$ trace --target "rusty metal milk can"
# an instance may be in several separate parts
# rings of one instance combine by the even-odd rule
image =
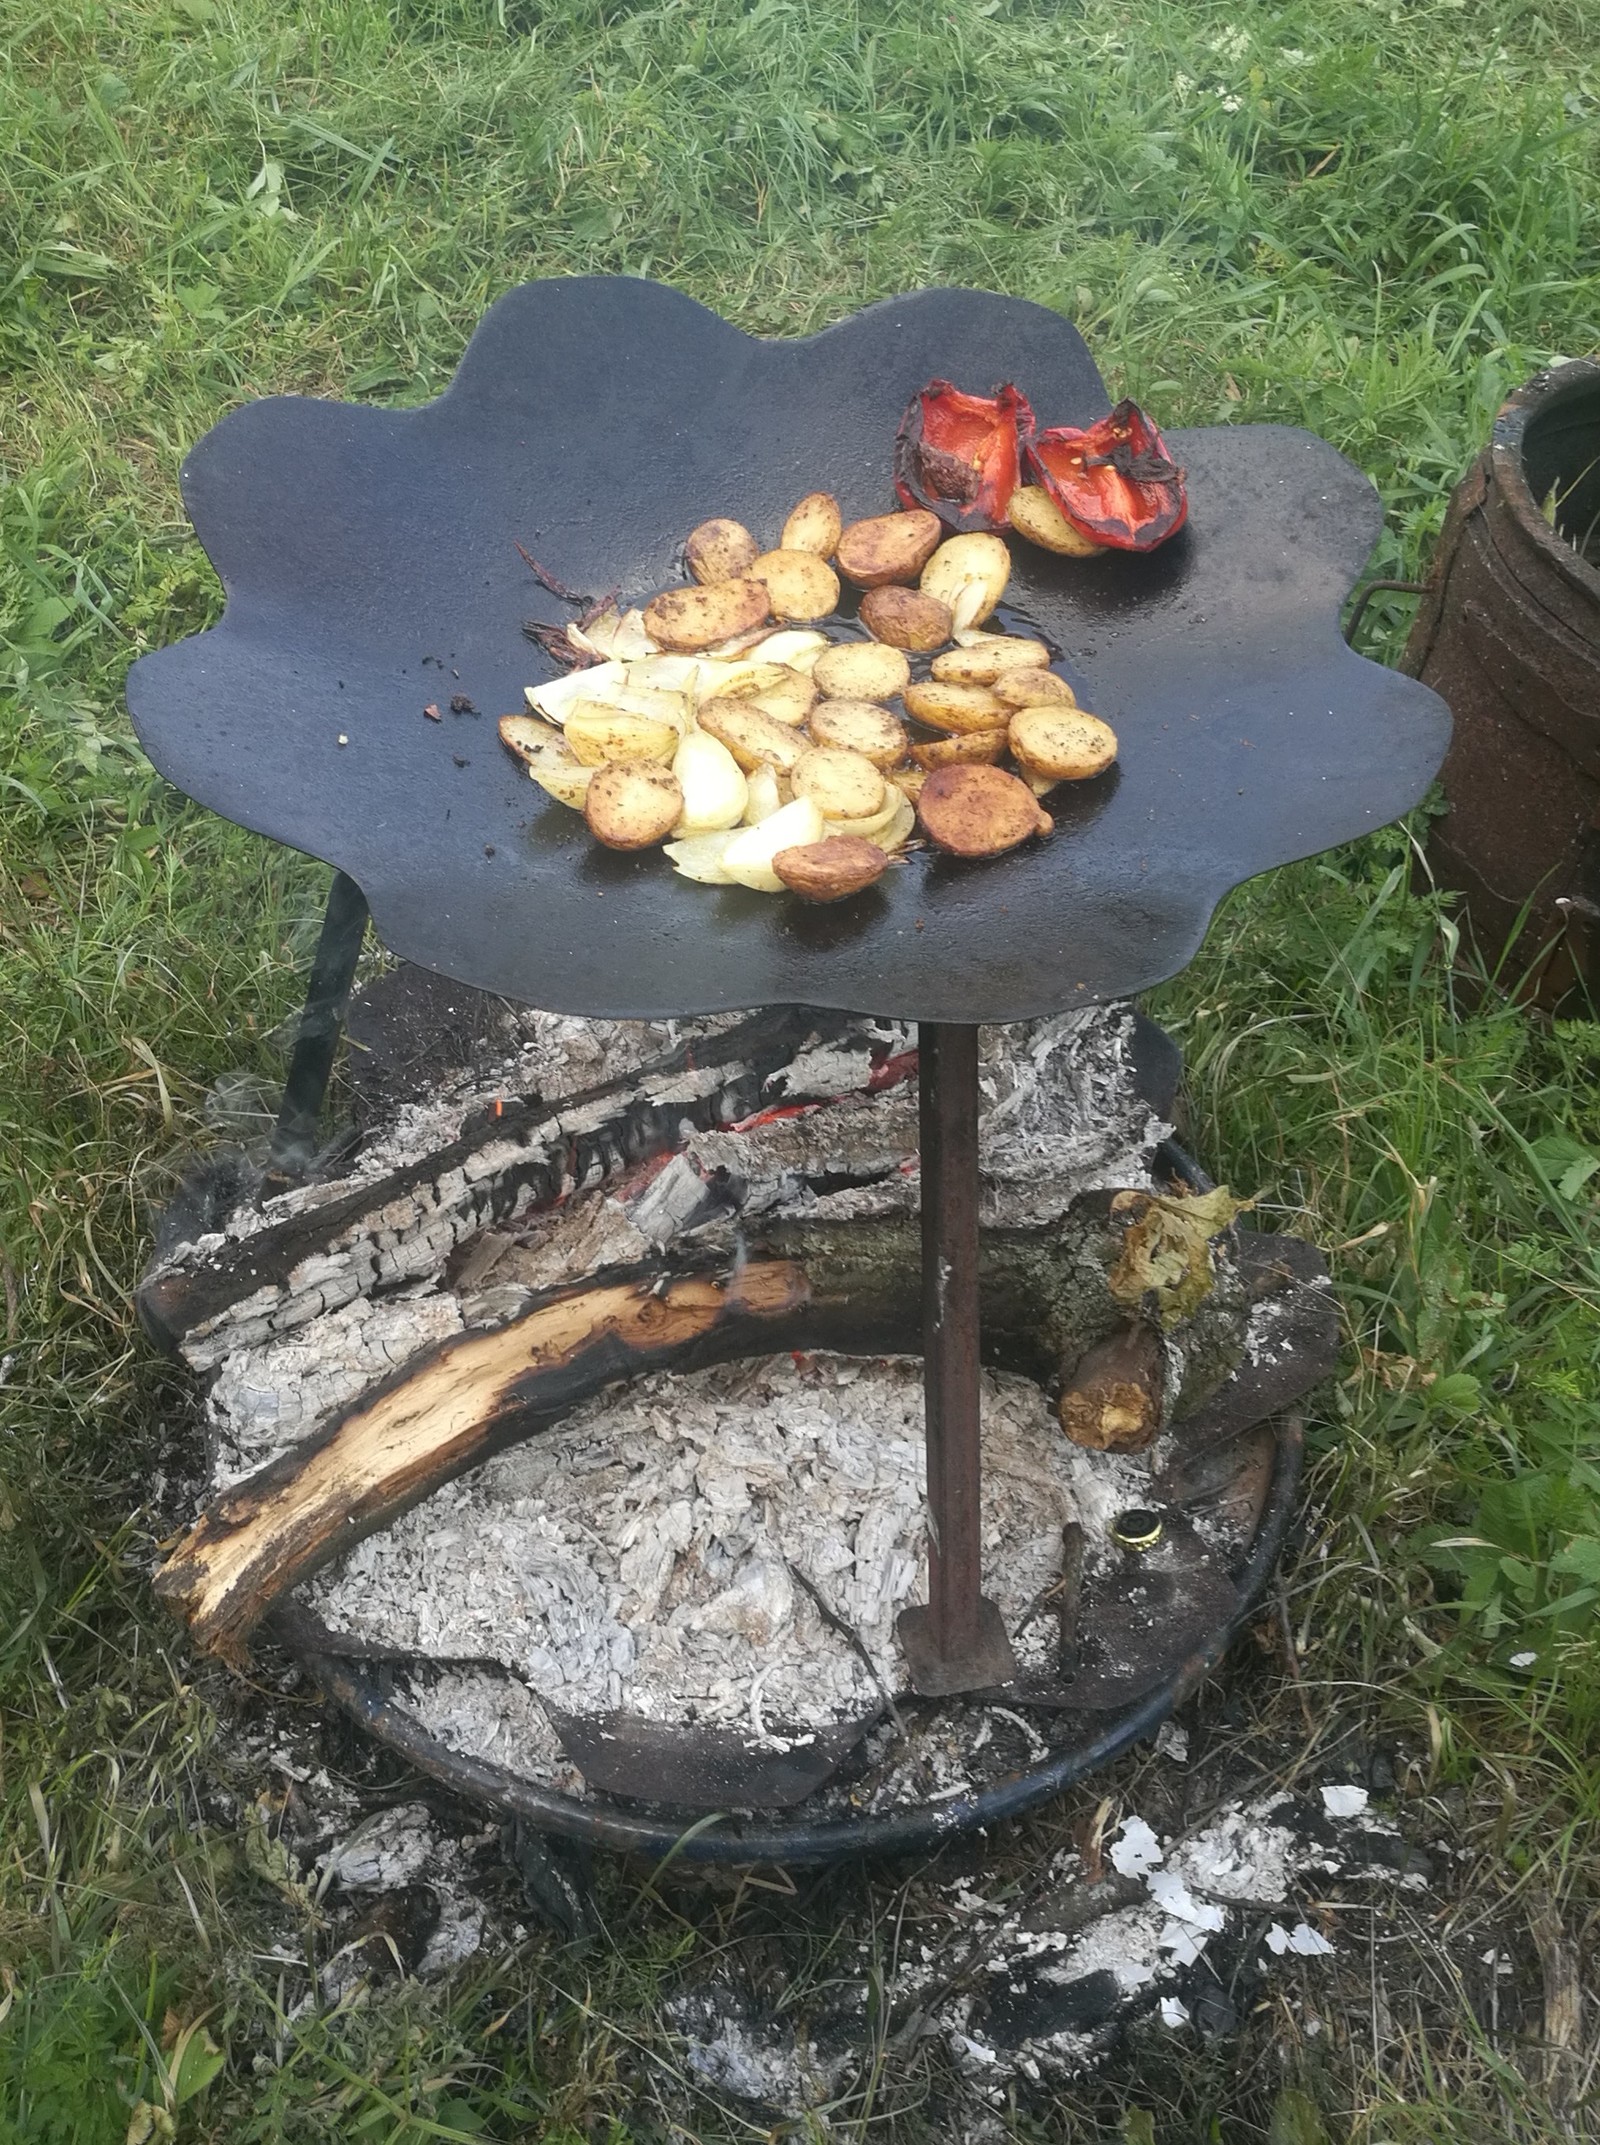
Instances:
[[[1455,716],[1454,738],[1441,773],[1450,811],[1434,825],[1428,856],[1439,883],[1463,892],[1473,938],[1488,968],[1545,1006],[1600,995],[1600,364],[1581,360],[1537,376],[1508,400],[1498,415],[1489,445],[1454,492],[1402,667],[1441,693]]]

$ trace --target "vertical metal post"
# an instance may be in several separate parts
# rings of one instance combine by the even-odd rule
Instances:
[[[331,886],[298,1033],[293,1047],[263,1189],[264,1197],[299,1182],[314,1152],[320,1115],[369,914],[367,900],[355,880],[336,870]]]
[[[919,1026],[919,1084],[924,1368],[929,1524],[929,1605],[904,1611],[897,1627],[917,1691],[933,1696],[1002,1684],[1016,1676],[1015,1660],[998,1611],[981,1593],[981,1504],[979,1300],[978,1030],[968,1024],[924,1023]]]

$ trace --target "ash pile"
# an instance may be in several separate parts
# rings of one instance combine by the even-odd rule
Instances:
[[[203,1381],[207,1455],[191,1543],[296,1507],[279,1566],[241,1558],[206,1595],[182,1547],[159,1583],[201,1642],[235,1658],[262,1621],[313,1655],[362,1664],[392,1710],[440,1748],[591,1809],[617,1794],[676,1807],[805,1805],[824,1820],[956,1802],[1102,1728],[1244,1610],[1238,1577],[1283,1470],[1283,1412],[1328,1367],[1332,1301],[1310,1247],[1232,1226],[1233,1203],[1184,1179],[1169,1140],[1176,1056],[1159,1032],[1118,1004],[983,1033],[980,1141],[985,1238],[984,1573],[1020,1662],[1018,1684],[962,1701],[911,1701],[894,1621],[927,1588],[922,1400],[915,1325],[918,1189],[915,1030],[806,1008],[679,1022],[602,1022],[524,1011],[401,968],[379,978],[352,1009],[357,1124],[295,1188],[268,1197],[245,1175],[213,1209],[185,1208],[140,1286],[142,1315]],[[865,1301],[902,1307],[866,1323],[880,1344],[777,1346],[718,1359],[709,1337],[616,1359],[573,1400],[479,1438],[458,1394],[428,1414],[431,1442],[401,1485],[351,1482],[339,1510],[328,1459],[366,1411],[415,1428],[404,1407],[480,1336],[518,1341],[547,1308],[606,1285],[671,1322],[673,1277],[711,1277],[726,1294],[776,1253],[851,1320]],[[698,1787],[667,1746],[687,1728],[739,1762]]]

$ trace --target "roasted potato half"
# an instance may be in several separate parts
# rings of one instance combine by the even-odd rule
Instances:
[[[949,539],[938,547],[922,570],[919,585],[922,592],[950,608],[953,632],[978,625],[992,614],[1008,587],[1011,570],[1011,555],[1002,538],[986,533],[966,533]]]
[[[819,655],[810,673],[822,694],[835,700],[863,702],[887,701],[902,692],[910,677],[910,663],[901,648],[874,642],[854,642],[835,645]]]
[[[713,518],[697,525],[685,542],[685,560],[695,581],[703,585],[716,584],[744,576],[759,553],[759,546],[750,531],[733,519]]]
[[[1013,716],[1009,728],[1010,749],[1026,775],[1058,781],[1088,780],[1108,768],[1117,757],[1118,743],[1114,730],[1100,719],[1082,710],[1037,706],[1020,710]]]
[[[840,592],[839,578],[827,561],[810,551],[779,549],[760,554],[748,570],[750,579],[766,584],[772,614],[781,621],[806,623],[826,616],[837,608]]]
[[[787,774],[807,750],[807,740],[793,728],[779,722],[744,700],[729,699],[713,701],[701,707],[699,718],[700,728],[722,742],[746,774],[764,764]]]
[[[1062,555],[1084,558],[1097,556],[1103,549],[1073,527],[1041,486],[1018,486],[1011,495],[1006,515],[1011,526],[1019,535],[1041,547]]]
[[[911,760],[922,770],[931,771],[941,766],[960,764],[998,764],[1006,753],[1008,741],[1007,732],[1002,730],[966,732],[911,747]]]
[[[906,688],[903,699],[907,712],[918,721],[946,732],[989,731],[1004,727],[1008,719],[1008,710],[988,687],[928,682],[912,684]]]
[[[1003,674],[1013,670],[1041,669],[1048,665],[1049,651],[1044,643],[1019,636],[997,634],[981,636],[970,642],[936,655],[930,667],[935,681],[979,685],[991,685]]]
[[[832,558],[837,548],[842,531],[842,515],[837,499],[828,492],[815,492],[808,495],[797,504],[785,521],[780,540],[781,550],[806,552],[825,560]]]
[[[655,761],[611,762],[595,771],[587,787],[584,810],[589,829],[602,844],[618,850],[638,850],[664,841],[678,823],[683,807],[683,790],[670,770]]]
[[[781,850],[772,859],[772,869],[785,886],[810,902],[827,903],[846,898],[872,885],[887,869],[889,858],[883,849],[873,842],[860,837],[836,836],[805,845]]]
[[[918,509],[855,521],[841,532],[834,559],[843,576],[862,589],[914,582],[940,542],[942,527],[936,514]]]
[[[710,648],[763,625],[770,613],[771,599],[765,582],[746,577],[734,577],[705,586],[679,588],[663,592],[644,607],[645,630],[664,650],[694,652]]]
[[[961,857],[985,857],[1004,853],[1034,835],[1049,832],[1054,824],[1025,782],[998,767],[985,765],[947,766],[928,774],[917,801],[917,817],[930,839],[939,848]]]
[[[820,701],[810,714],[808,727],[815,744],[859,754],[881,769],[893,768],[906,758],[909,737],[902,723],[885,708],[866,700],[837,699]]]
[[[869,819],[882,810],[887,797],[883,773],[860,753],[817,745],[803,754],[790,771],[790,785],[795,797],[811,797],[825,818],[848,821]]]
[[[952,621],[948,606],[920,592],[906,587],[884,585],[870,588],[861,601],[859,619],[875,639],[902,650],[917,652],[941,648],[951,639]]]
[[[1045,706],[1073,709],[1077,706],[1075,693],[1067,681],[1052,671],[1030,669],[1023,671],[1007,672],[996,678],[989,689],[1004,706],[1014,711],[1022,707]]]

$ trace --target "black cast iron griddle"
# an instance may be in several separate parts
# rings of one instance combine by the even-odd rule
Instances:
[[[519,630],[524,617],[569,615],[531,582],[517,540],[571,587],[641,598],[682,578],[682,539],[704,517],[732,514],[772,543],[790,506],[812,488],[836,491],[847,518],[889,510],[894,427],[911,392],[936,373],[974,390],[1014,377],[1045,424],[1093,420],[1110,400],[1078,332],[1041,306],[944,288],[879,304],[810,339],[757,341],[670,288],[628,279],[575,278],[524,285],[489,310],[440,400],[405,412],[286,397],[246,406],[213,429],[187,459],[183,495],[229,599],[220,625],[133,665],[127,695],[138,735],[161,773],[220,814],[338,865],[365,891],[380,935],[396,953],[448,976],[554,1010],[642,1018],[797,1002],[935,1022],[1003,1022],[1140,991],[1188,962],[1222,893],[1248,876],[1383,825],[1418,801],[1446,749],[1449,715],[1432,692],[1345,649],[1338,613],[1380,529],[1380,505],[1369,482],[1317,437],[1280,427],[1226,427],[1167,435],[1189,478],[1189,526],[1154,555],[1063,561],[1016,540],[1009,604],[1063,651],[1058,666],[1120,734],[1120,764],[1100,781],[1053,792],[1054,837],[983,865],[916,854],[867,895],[831,909],[681,880],[659,853],[625,857],[598,849],[578,816],[544,798],[497,742],[494,724],[551,665]],[[482,712],[426,720],[460,694]]]

